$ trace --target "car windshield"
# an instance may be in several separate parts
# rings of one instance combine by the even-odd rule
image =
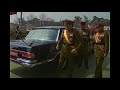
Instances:
[[[31,30],[25,38],[26,40],[30,39],[39,40],[49,40],[56,41],[58,33],[58,29],[38,29],[34,30]]]

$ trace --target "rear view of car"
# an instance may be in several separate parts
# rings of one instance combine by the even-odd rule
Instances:
[[[53,61],[55,58],[58,52],[55,47],[56,47],[57,42],[61,35],[60,35],[62,31],[65,28],[53,27],[42,27],[44,28],[40,27],[42,28],[37,28],[33,30],[31,30],[25,38],[26,39],[20,40],[14,40],[10,42],[10,60],[25,66],[30,66],[28,67],[34,66],[48,62]]]

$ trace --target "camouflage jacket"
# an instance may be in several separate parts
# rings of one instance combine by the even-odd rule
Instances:
[[[82,40],[81,42],[84,47],[88,46],[88,44],[90,41],[90,31],[86,29],[85,30],[81,30],[80,28],[79,32],[80,36],[81,36]]]
[[[80,41],[81,38],[79,33],[76,29],[72,29],[70,32],[74,35],[72,36],[71,37],[72,41],[70,42],[74,43],[74,44],[76,48],[77,49],[78,49]],[[58,41],[59,49],[63,48],[62,47],[62,45],[66,45],[68,47],[72,46],[69,44],[68,45],[64,37],[64,32],[62,32],[60,40]]]
[[[102,57],[104,53],[107,54],[109,50],[109,34],[105,31],[103,32],[101,32],[99,36],[100,42],[98,44],[95,40],[95,37],[96,33],[93,38],[93,42],[95,45],[94,44],[95,55],[97,56],[101,56],[102,54]],[[103,45],[104,47],[104,52],[100,47],[100,45]]]

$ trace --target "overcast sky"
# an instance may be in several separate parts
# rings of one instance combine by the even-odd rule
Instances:
[[[110,19],[110,12],[23,12],[23,16],[25,19],[26,21],[26,17],[30,15],[31,14],[36,15],[34,16],[40,17],[38,16],[42,13],[45,13],[48,17],[52,18],[56,21],[59,21],[61,19],[69,19],[73,20],[75,16],[82,16],[82,18],[84,14],[86,16],[90,18],[88,19],[93,19],[93,16],[96,16],[100,18],[103,17],[105,19]],[[20,12],[17,12],[17,15],[10,15],[10,22],[14,22],[14,20],[16,20],[19,16],[20,18]]]

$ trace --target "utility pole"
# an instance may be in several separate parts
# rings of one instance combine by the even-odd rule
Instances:
[[[20,24],[20,29],[22,32],[22,11],[21,13]]]

